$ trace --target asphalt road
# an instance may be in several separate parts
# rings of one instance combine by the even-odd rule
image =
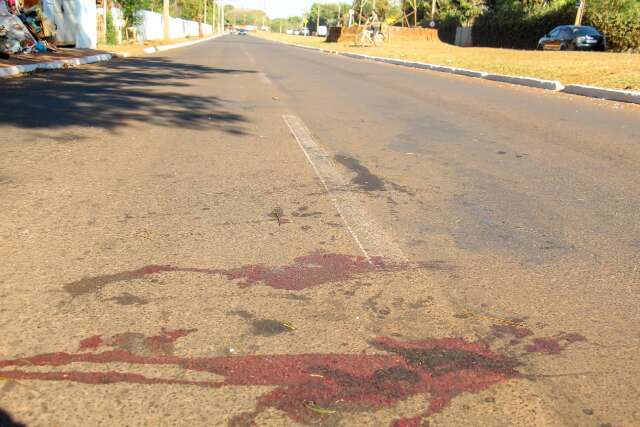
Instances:
[[[30,425],[343,425],[417,426],[422,425],[533,425],[640,426],[640,271],[640,109],[629,106],[321,54],[249,37],[228,36],[200,45],[146,57],[1,81],[0,91],[0,408],[12,419]]]

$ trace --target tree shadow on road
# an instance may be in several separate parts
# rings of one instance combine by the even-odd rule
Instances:
[[[110,63],[70,70],[43,72],[20,78],[7,79],[0,87],[0,123],[28,129],[46,128],[53,129],[71,126],[88,126],[116,130],[136,122],[150,123],[160,126],[200,129],[215,128],[235,134],[244,134],[241,124],[247,121],[243,115],[232,112],[224,106],[225,101],[215,96],[194,95],[193,84],[199,80],[214,78],[218,76],[251,73],[256,71],[227,69],[175,62],[167,58],[155,57],[111,61]]]

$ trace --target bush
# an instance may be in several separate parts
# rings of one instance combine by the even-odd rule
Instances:
[[[575,0],[561,0],[548,5],[525,8],[521,7],[499,8],[487,11],[479,16],[473,24],[473,43],[477,46],[522,49],[536,49],[539,38],[558,25],[570,24],[574,22],[576,13]]]
[[[607,38],[610,49],[622,51],[640,49],[640,4],[633,0],[593,0],[588,5],[585,20],[587,24],[592,25],[600,30]]]
[[[451,44],[455,43],[455,39],[457,27],[461,25],[460,20],[455,16],[447,16],[442,19],[437,23],[438,35],[439,38],[442,42]]]
[[[484,9],[471,7],[476,4],[466,0],[441,0],[439,35],[442,41],[453,43],[455,39],[455,26],[468,22],[473,22],[473,43],[477,46],[525,49],[536,49],[538,39],[555,27],[561,25],[570,25],[574,23],[577,10],[576,0],[530,0],[526,1],[516,0],[492,0],[492,7]],[[611,50],[640,50],[640,0],[588,0],[584,24],[594,26],[606,36]]]

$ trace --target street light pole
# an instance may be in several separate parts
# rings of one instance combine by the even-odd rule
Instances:
[[[578,26],[582,25],[582,22],[586,7],[586,0],[580,0],[575,22],[575,25]]]
[[[163,0],[163,39],[168,41],[169,37],[169,0]]]

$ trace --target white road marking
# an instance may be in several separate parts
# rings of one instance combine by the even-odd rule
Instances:
[[[272,83],[271,81],[264,72],[258,72],[257,75],[258,75],[258,79],[263,83],[269,85]]]
[[[351,189],[349,180],[339,172],[328,153],[316,142],[310,131],[299,117],[292,115],[283,115],[284,120],[325,188],[350,233],[366,258],[371,262],[371,257],[378,256],[387,258],[406,263],[407,259],[400,248],[384,229],[373,220],[364,208],[360,206],[357,199]]]
[[[257,71],[256,73],[259,81],[264,84],[269,85],[273,84],[272,83],[271,81],[263,71]],[[243,53],[249,61],[252,66],[255,67],[256,65],[256,61],[246,49],[243,49]]]

